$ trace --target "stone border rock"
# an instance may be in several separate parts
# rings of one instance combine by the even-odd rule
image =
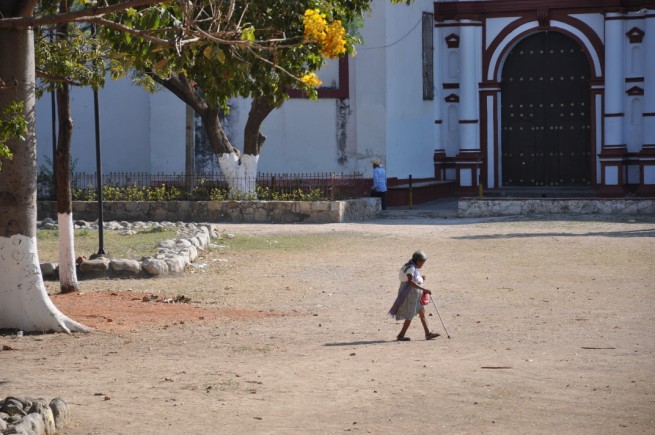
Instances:
[[[557,214],[580,215],[590,214],[605,215],[655,215],[655,199],[649,198],[545,198],[541,199],[525,198],[460,198],[458,205],[458,217],[465,217],[509,216],[526,215],[548,215]]]
[[[171,227],[178,227],[177,239],[162,240],[155,248],[159,250],[155,255],[144,257],[140,260],[130,259],[117,259],[107,255],[101,255],[88,259],[82,257],[77,260],[77,270],[78,278],[89,278],[107,275],[114,277],[150,277],[181,273],[195,261],[198,256],[198,251],[221,247],[210,242],[214,239],[222,237],[216,229],[215,225],[206,223],[199,224],[176,222],[145,222],[139,221],[132,223],[124,221],[120,222],[113,221],[104,223],[103,228],[110,231],[117,231],[128,236],[140,231]],[[58,279],[58,263],[46,262],[40,264],[43,278],[53,280]],[[76,219],[74,228],[81,229],[98,230],[98,224]],[[47,218],[39,223],[38,227],[45,229],[57,229],[58,225],[53,219]],[[231,234],[225,234],[226,239],[232,238]]]
[[[103,206],[103,215],[106,220],[125,221],[134,221],[142,219],[153,221],[160,221],[255,223],[334,223],[362,221],[379,217],[381,210],[379,198],[365,197],[339,201],[104,201]],[[98,202],[72,201],[73,214],[77,219],[95,220],[98,215]],[[37,205],[38,218],[43,219],[57,214],[57,201],[39,201]]]
[[[21,398],[13,396],[8,396],[4,400],[0,400],[0,433],[5,434],[38,435],[43,435],[54,434],[63,429],[70,424],[70,409],[68,404],[63,398],[59,397],[53,399],[48,403],[46,399],[40,398]]]

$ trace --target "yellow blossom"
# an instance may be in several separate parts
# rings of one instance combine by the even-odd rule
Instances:
[[[306,86],[311,87],[317,87],[321,85],[322,83],[318,78],[315,73],[309,73],[300,78],[300,79]]]
[[[325,37],[325,31],[327,24],[325,17],[318,9],[308,9],[305,13],[303,23],[305,27],[304,34],[306,41],[312,41],[321,42]]]
[[[322,46],[321,51],[324,56],[330,58],[337,58],[341,55],[346,52],[345,30],[338,19],[327,26],[326,37],[322,42]]]
[[[304,34],[306,41],[315,42],[320,44],[322,56],[329,58],[337,58],[346,52],[346,32],[340,20],[336,20],[328,24],[325,15],[321,13],[318,9],[307,9],[303,21],[305,27]]]

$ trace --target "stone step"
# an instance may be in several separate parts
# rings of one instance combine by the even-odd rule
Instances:
[[[577,197],[582,198],[597,197],[596,193],[592,188],[583,186],[577,187],[565,187],[557,186],[555,187],[505,187],[497,189],[483,191],[483,197],[498,198],[575,198]]]
[[[419,218],[455,218],[458,216],[456,207],[452,209],[430,210],[413,209],[395,210],[385,210],[381,212],[380,217],[385,218],[396,219]]]

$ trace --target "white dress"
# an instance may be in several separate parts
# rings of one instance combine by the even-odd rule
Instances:
[[[423,291],[414,287],[410,287],[407,295],[398,310],[395,316],[395,320],[411,320],[416,316],[423,307],[421,301]],[[422,286],[423,280],[418,268],[413,264],[409,263],[401,268],[399,272],[399,276],[401,283],[398,292],[400,293],[405,286],[409,286],[407,279],[408,274],[412,275],[413,281]]]

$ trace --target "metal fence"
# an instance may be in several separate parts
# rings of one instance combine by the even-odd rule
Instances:
[[[351,173],[298,173],[294,174],[272,173],[259,173],[255,180],[241,180],[245,186],[257,186],[258,199],[297,199],[308,198],[328,200],[337,200],[367,196],[370,182],[359,172]],[[133,192],[153,190],[175,192],[175,196],[168,199],[207,200],[213,194],[229,191],[227,179],[223,174],[190,175],[174,173],[112,172],[102,175],[103,197],[107,200],[113,200],[112,193],[129,190]],[[97,200],[97,173],[71,173],[71,181],[74,199]],[[53,179],[45,177],[38,179],[38,199],[43,200],[56,200]]]

